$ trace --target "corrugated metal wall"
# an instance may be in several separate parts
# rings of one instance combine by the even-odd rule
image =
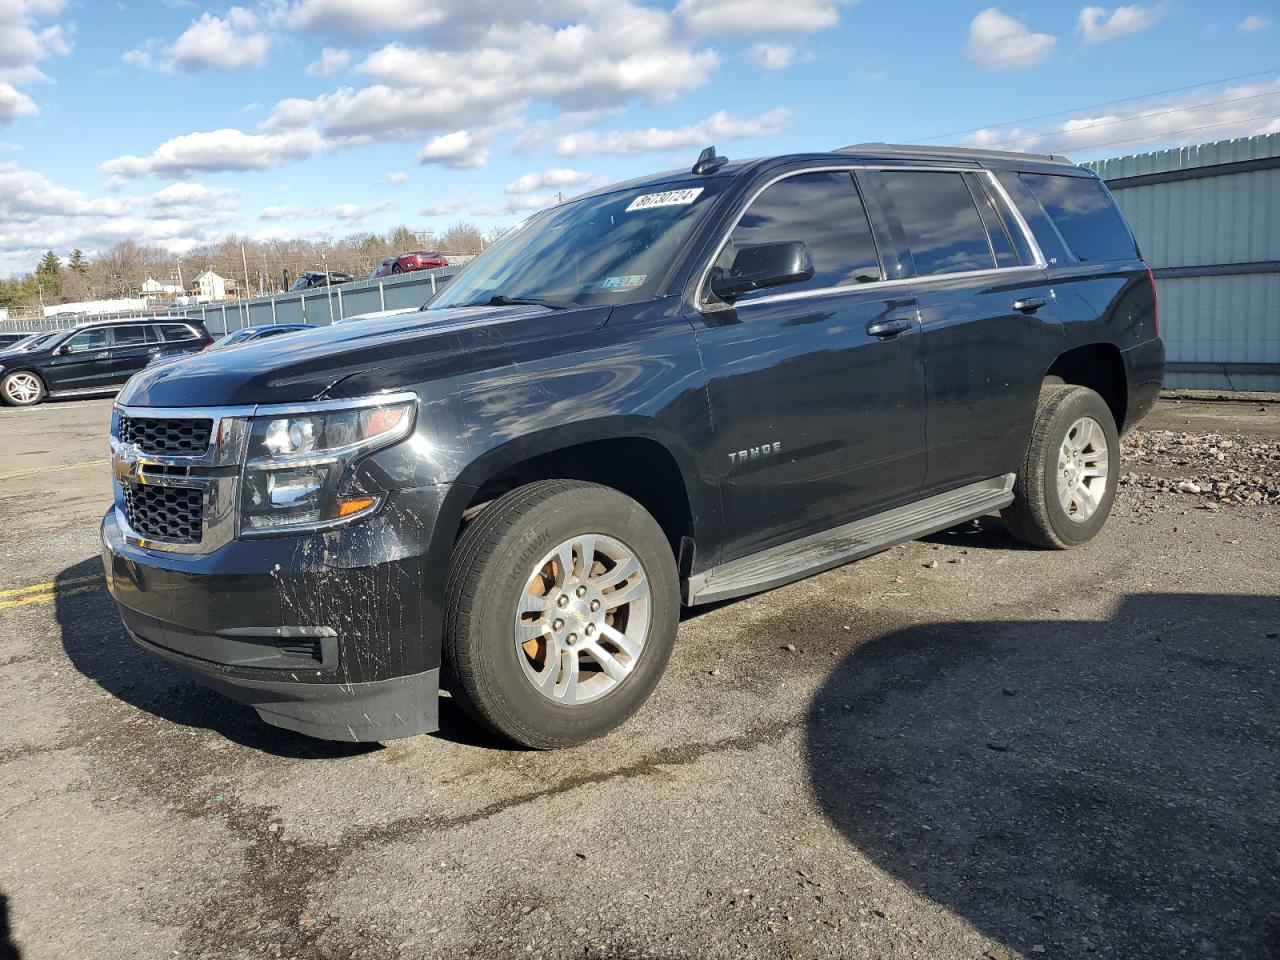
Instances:
[[[1167,386],[1200,389],[1280,391],[1280,133],[1118,158],[1087,164],[1107,181],[1137,237],[1143,253],[1156,271],[1161,305],[1161,330],[1168,352]]]

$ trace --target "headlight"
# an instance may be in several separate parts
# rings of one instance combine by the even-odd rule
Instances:
[[[381,500],[379,495],[349,489],[349,471],[356,459],[408,437],[413,427],[417,399],[410,393],[348,401],[336,401],[281,408],[276,414],[262,409],[252,421],[241,499],[240,528],[242,536],[300,529],[317,529],[352,520],[376,510]]]

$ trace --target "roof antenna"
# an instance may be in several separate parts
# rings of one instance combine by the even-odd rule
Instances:
[[[704,175],[713,173],[729,162],[728,158],[716,155],[716,148],[708,145],[700,154],[691,172],[696,175]]]

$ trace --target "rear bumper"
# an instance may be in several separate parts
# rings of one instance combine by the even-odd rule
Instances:
[[[1155,338],[1143,342],[1122,353],[1129,387],[1125,421],[1120,427],[1122,433],[1127,433],[1138,426],[1154,407],[1162,387],[1165,365],[1165,350],[1162,340]]]
[[[163,553],[126,542],[113,508],[102,523],[102,554],[108,586],[126,627],[139,645],[201,683],[255,708],[265,722],[326,739],[369,741],[409,736],[436,730],[440,656],[438,591],[427,587],[440,578],[432,574],[433,528],[450,488],[444,485],[399,491],[378,515],[363,523],[326,533],[255,540],[235,540],[207,555]]]

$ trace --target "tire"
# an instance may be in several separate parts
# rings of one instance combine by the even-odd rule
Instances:
[[[454,550],[446,598],[444,644],[445,673],[450,691],[466,713],[483,727],[522,746],[541,749],[569,746],[600,737],[625,722],[646,701],[662,675],[674,644],[679,615],[678,577],[671,548],[662,528],[636,501],[608,487],[576,481],[550,480],[519,487],[488,506],[467,529]],[[580,569],[603,570],[612,562],[611,570],[588,580],[575,575]],[[572,544],[568,564],[560,562],[561,548]],[[635,597],[610,608],[609,597]],[[608,584],[610,573],[622,579],[616,589]],[[622,564],[632,562],[636,572],[628,575]]]
[[[1105,523],[1113,505],[1119,473],[1119,436],[1111,411],[1098,393],[1083,386],[1046,384],[1041,390],[1030,440],[1014,486],[1014,502],[1001,513],[1011,535],[1029,545],[1053,549],[1065,549],[1082,545],[1095,537]],[[1067,493],[1060,491],[1060,480]]]
[[[391,273],[394,275],[402,274],[403,270],[401,266],[398,263],[393,265]]]
[[[18,407],[34,406],[43,401],[48,392],[43,381],[36,373],[28,371],[13,371],[0,378],[0,398],[6,405]]]

